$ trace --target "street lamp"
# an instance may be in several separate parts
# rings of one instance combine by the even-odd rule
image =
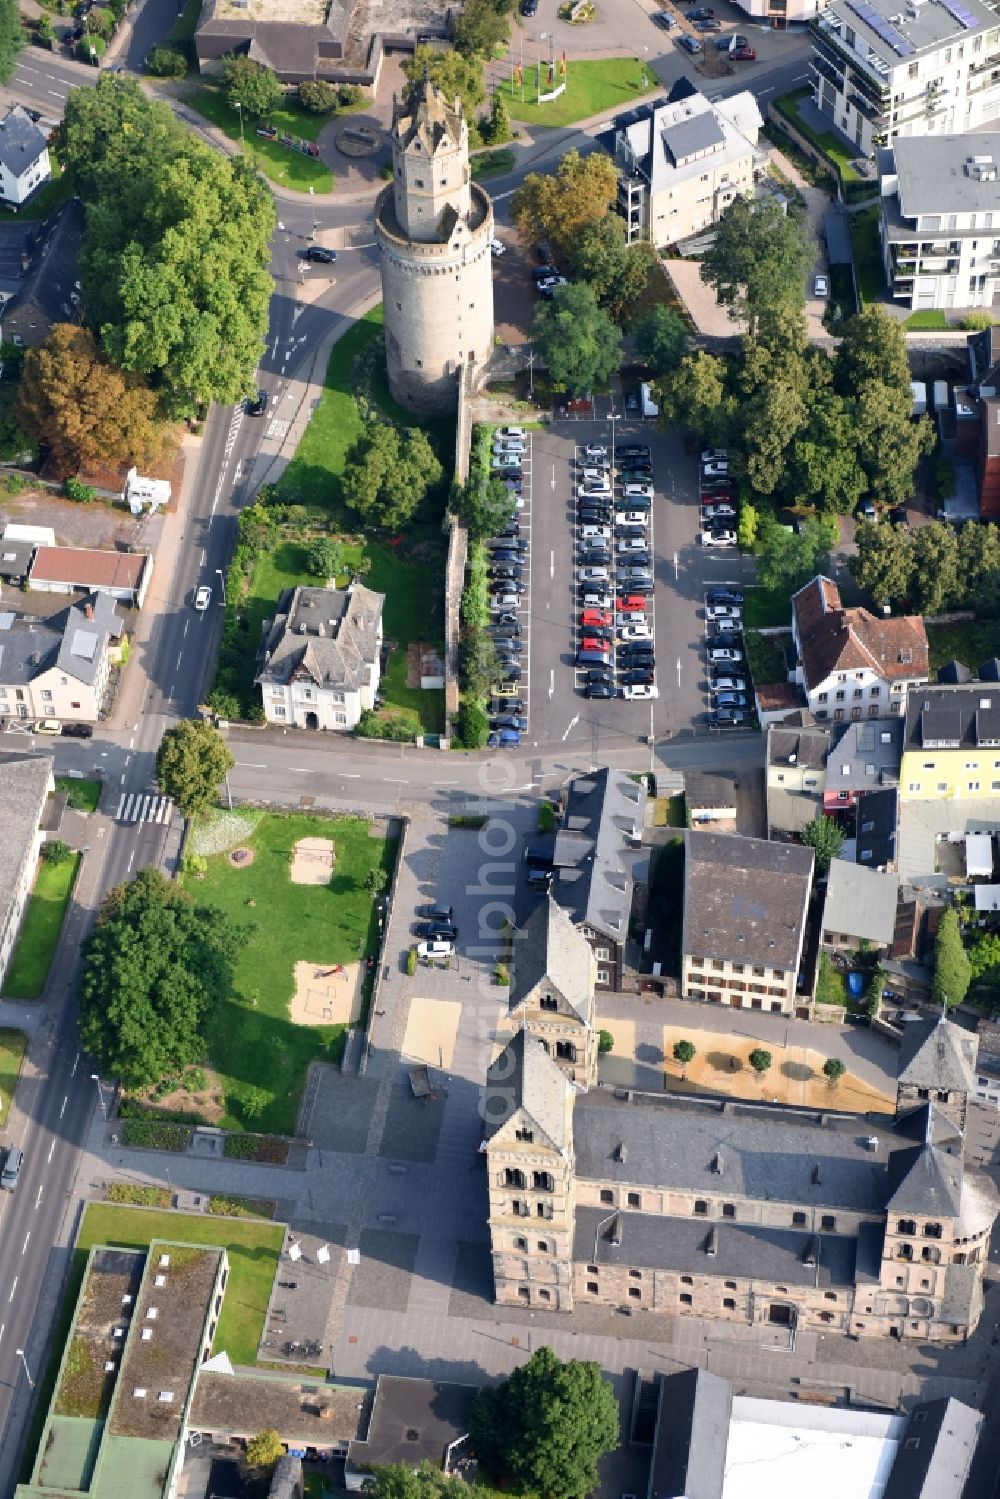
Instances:
[[[226,602],[226,594],[225,577],[222,569],[216,568],[215,571],[220,580],[221,594],[221,606],[225,606]]]
[[[241,151],[245,154],[245,147],[244,130],[243,115],[242,111],[243,107],[240,101],[235,101],[235,106],[239,114]]]
[[[107,1110],[98,1073],[91,1074],[91,1079],[95,1082],[103,1118],[105,1123],[107,1122]]]
[[[26,1359],[24,1350],[19,1348],[15,1351],[20,1358],[23,1365],[26,1376],[28,1380],[29,1386],[33,1391],[34,1383]]]
[[[615,468],[615,425],[617,421],[621,419],[621,414],[612,412],[609,417],[609,421],[611,426],[611,471],[613,476]]]

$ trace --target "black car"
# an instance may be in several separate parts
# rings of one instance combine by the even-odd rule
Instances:
[[[453,923],[454,912],[452,906],[435,903],[430,903],[416,908],[415,913],[417,917],[433,921],[449,924]]]
[[[518,579],[523,578],[524,570],[520,564],[514,563],[493,564],[488,571],[489,578],[497,580]]]
[[[255,417],[263,415],[266,410],[268,402],[268,392],[263,389],[259,390],[255,399],[246,403],[246,411],[247,415]]]
[[[584,695],[589,699],[611,699],[614,695],[614,688],[608,683],[597,683],[587,682],[584,687]]]
[[[606,549],[582,548],[577,555],[576,562],[581,566],[602,566],[610,561],[610,552]]]
[[[490,635],[496,638],[519,637],[522,633],[520,623],[514,615],[504,615],[499,622],[491,626],[489,630]]]
[[[740,589],[719,587],[707,590],[705,596],[706,602],[710,604],[726,604],[739,606],[744,603],[744,592]]]
[[[514,536],[503,535],[490,540],[487,544],[495,554],[501,550],[522,553],[528,550],[528,540]]]
[[[616,581],[616,591],[620,594],[626,593],[648,597],[652,595],[654,591],[653,581],[643,580]]]
[[[90,723],[76,722],[63,723],[60,732],[63,737],[69,737],[89,739],[93,736],[93,727]]]
[[[523,643],[518,639],[504,637],[502,638],[493,638],[492,643],[494,649],[501,658],[519,658],[521,653]]]
[[[647,445],[629,444],[622,444],[617,446],[616,451],[616,457],[619,459],[632,458],[644,458],[648,460],[651,454],[651,450]]]
[[[900,528],[907,528],[909,523],[905,504],[891,508],[888,514],[888,518],[891,524]]]
[[[717,726],[738,726],[749,723],[751,718],[750,713],[744,710],[733,708],[720,708],[709,713],[708,717],[710,725]]]
[[[520,9],[521,16],[530,17],[535,15],[537,11],[538,0],[521,0]]]
[[[608,683],[612,682],[612,674],[610,669],[591,669],[586,672],[585,678],[585,682],[589,684]]]
[[[654,681],[654,673],[652,669],[640,668],[631,668],[622,671],[619,676],[620,685],[652,685]]]
[[[501,566],[518,564],[523,561],[523,557],[517,552],[510,550],[498,550],[492,553],[491,559],[492,563]]]
[[[515,729],[523,733],[527,728],[527,718],[519,714],[509,713],[498,713],[491,716],[489,720],[490,729],[495,730],[505,728]]]
[[[596,626],[588,624],[579,626],[581,638],[595,639],[605,642],[611,643],[613,636],[613,632],[610,627],[604,626]]]
[[[310,245],[307,250],[305,258],[309,261],[326,264],[336,263],[337,255],[335,251],[319,245]]]
[[[506,681],[516,681],[520,680],[521,674],[521,669],[518,661],[512,658],[500,656],[498,659],[502,677]]]
[[[648,642],[644,648],[640,645],[636,645],[619,647],[619,659],[623,666],[629,666],[635,668],[652,668],[655,664],[654,652],[648,648]]]
[[[414,928],[414,934],[420,939],[429,940],[440,938],[455,941],[458,935],[457,928],[453,925],[434,921],[416,922]]]

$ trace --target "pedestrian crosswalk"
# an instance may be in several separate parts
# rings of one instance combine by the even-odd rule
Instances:
[[[167,824],[171,819],[174,804],[171,798],[152,794],[135,793],[131,794],[122,793],[116,815],[117,820],[129,824],[148,822],[152,823]]]

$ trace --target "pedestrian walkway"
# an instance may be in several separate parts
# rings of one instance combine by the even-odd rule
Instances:
[[[149,793],[123,793],[120,798],[115,820],[125,824],[148,823],[169,824],[173,815],[174,804],[171,798]]]

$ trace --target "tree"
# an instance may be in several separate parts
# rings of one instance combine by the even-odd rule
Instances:
[[[320,114],[330,114],[335,108],[338,101],[337,87],[321,79],[308,79],[299,83],[297,91],[300,105],[309,112]]]
[[[18,0],[0,0],[0,84],[8,85],[12,79],[18,56],[26,43],[26,37],[20,19]]]
[[[750,1052],[748,1060],[754,1071],[761,1077],[772,1066],[773,1058],[770,1052],[762,1048],[756,1048]]]
[[[599,1030],[598,1039],[598,1048],[599,1054],[604,1055],[611,1053],[614,1047],[614,1034],[603,1028]]]
[[[878,608],[890,604],[895,600],[909,598],[913,586],[914,560],[910,538],[906,531],[891,525],[866,522],[858,527],[856,533],[856,554],[850,558],[849,565],[852,575]]]
[[[467,59],[480,55],[489,58],[499,47],[506,47],[510,36],[510,14],[513,7],[505,0],[467,0],[453,23],[453,38],[455,49]]]
[[[55,38],[54,30],[51,18],[43,11],[39,16],[36,25],[36,39],[39,44],[52,48]]]
[[[461,99],[466,119],[474,118],[475,110],[485,99],[485,77],[483,57],[476,54],[467,57],[453,49],[442,51],[422,43],[416,47],[411,58],[403,62],[402,71],[407,81],[404,92],[404,103],[412,105],[426,75],[451,103],[457,96]]]
[[[772,200],[758,201],[739,196],[723,212],[713,244],[702,259],[701,279],[715,290],[718,302],[747,324],[752,335],[756,333],[759,321],[765,311],[782,306],[800,308],[804,306],[806,277],[816,252],[807,219],[796,208],[785,214]]]
[[[16,422],[46,451],[54,470],[61,476],[73,473],[85,461],[118,462],[126,460],[144,465],[154,461],[166,450],[170,431],[160,418],[156,396],[134,377],[127,378],[105,358],[92,334],[80,326],[56,323],[43,343],[26,351],[15,407]]]
[[[473,1400],[470,1415],[471,1446],[488,1469],[519,1486],[545,1495],[547,1499],[583,1499],[598,1483],[597,1462],[619,1444],[619,1412],[613,1391],[596,1363],[573,1360],[564,1363],[544,1344],[500,1386],[479,1390]]]
[[[744,500],[740,507],[737,528],[737,542],[740,549],[747,552],[753,551],[757,540],[760,523],[760,513],[748,500]]]
[[[144,375],[156,386],[168,411],[186,416],[213,398],[228,405],[253,390],[273,285],[268,270],[275,209],[268,189],[247,158],[228,158],[192,137],[165,105],[146,99],[135,80],[104,72],[93,89],[72,90],[67,100],[63,131],[66,166],[77,173],[78,188],[87,205],[87,225],[80,265],[88,321],[110,359],[124,369]]]
[[[121,1079],[128,1088],[145,1086],[169,1074],[172,1069],[202,1061],[205,1049],[204,1028],[210,1010],[230,996],[233,974],[232,965],[242,937],[221,909],[196,905],[184,890],[152,868],[142,870],[132,882],[114,887],[105,898],[93,930],[84,947],[81,986],[81,1041],[103,1071]]]
[[[489,733],[489,723],[486,713],[479,703],[467,698],[461,702],[456,719],[456,733],[459,741],[466,749],[477,749],[485,746]]]
[[[647,243],[626,245],[623,220],[616,214],[607,214],[602,218],[583,228],[570,254],[569,265],[573,277],[588,284],[593,291],[600,305],[619,324],[623,323],[634,305],[646,292],[651,276],[656,270],[655,253]]]
[[[409,521],[430,489],[442,479],[443,469],[426,435],[416,427],[402,431],[379,419],[371,419],[349,453],[342,477],[342,492],[345,502],[370,525],[396,529]]]
[[[654,307],[639,325],[636,331],[637,350],[658,375],[675,372],[686,352],[689,338],[687,327],[678,312],[671,306],[661,303]]]
[[[855,397],[860,389],[871,383],[886,384],[904,393],[912,411],[911,378],[906,347],[906,337],[902,324],[877,305],[869,305],[847,321],[834,360],[835,384],[844,397]]]
[[[185,719],[166,731],[161,739],[156,758],[157,779],[164,794],[172,798],[184,817],[197,818],[216,803],[219,787],[236,762],[220,734],[205,720]]]
[[[272,1468],[284,1453],[284,1445],[277,1430],[265,1428],[247,1442],[246,1453],[247,1465],[254,1468]]]
[[[600,151],[583,158],[574,150],[561,157],[556,174],[529,173],[515,193],[512,202],[512,218],[519,234],[525,242],[542,238],[550,240],[556,253],[568,261],[583,231],[605,217],[616,201],[618,175],[613,160]]]
[[[41,844],[40,856],[43,861],[55,865],[63,864],[72,857],[73,851],[67,843],[59,838]]]
[[[367,871],[363,881],[365,890],[374,897],[378,897],[387,886],[389,877],[387,872],[379,866],[374,866]]]
[[[167,46],[158,46],[153,48],[146,58],[146,72],[152,76],[174,79],[183,78],[187,71],[187,59],[179,49]]]
[[[877,506],[892,506],[906,501],[913,494],[915,470],[921,456],[931,451],[934,443],[933,428],[927,418],[912,421],[910,393],[886,384],[872,382],[859,388],[853,404],[857,459],[866,477],[866,491]]]
[[[935,943],[932,993],[935,1003],[953,1008],[962,1003],[968,990],[972,977],[971,965],[963,943],[958,914],[954,907],[949,907],[942,916]]]
[[[363,1491],[377,1499],[464,1499],[468,1499],[469,1487],[463,1479],[448,1476],[425,1461],[416,1471],[404,1463],[381,1466],[364,1479]]]
[[[510,141],[512,134],[509,113],[505,97],[499,89],[495,89],[492,97],[488,127],[488,142],[493,145],[500,145]]]
[[[838,1058],[834,1057],[830,1057],[825,1062],[823,1068],[823,1073],[833,1087],[843,1076],[847,1070],[845,1063]]]
[[[110,38],[115,28],[116,20],[112,10],[101,7],[93,7],[89,13],[88,18],[88,28],[92,35],[100,36],[106,43]]]
[[[816,866],[821,873],[826,873],[829,869],[831,861],[839,855],[844,839],[843,831],[831,817],[820,814],[803,828],[801,835],[803,843],[814,850]]]
[[[798,503],[811,505],[821,511],[851,513],[866,490],[867,478],[858,458],[854,426],[855,415],[852,404],[829,389],[807,395],[805,420],[792,438],[787,455],[785,494]]]
[[[722,358],[701,351],[683,357],[676,371],[657,383],[656,392],[660,410],[659,425],[686,424],[704,441],[713,446],[727,446],[734,430],[737,404],[727,392],[726,365]]]
[[[810,518],[800,523],[797,530],[787,528],[768,516],[762,522],[758,536],[758,582],[772,591],[785,591],[790,595],[819,573],[828,572],[831,537],[830,517]]]
[[[674,1059],[682,1066],[682,1076],[686,1076],[686,1068],[693,1060],[696,1054],[696,1047],[689,1041],[683,1038],[674,1044],[672,1053]]]
[[[958,571],[960,598],[955,602],[974,603],[977,613],[997,613],[1000,601],[1000,529],[994,523],[965,525],[958,535]],[[969,662],[970,667],[975,667],[977,662]]]
[[[329,537],[319,537],[311,542],[306,552],[305,567],[310,576],[326,579],[334,578],[343,570],[343,547],[341,543]]]
[[[454,506],[468,530],[470,539],[474,541],[496,536],[501,533],[516,512],[516,499],[500,479],[492,478],[484,479],[474,475],[463,488],[457,491],[453,502]]]
[[[228,55],[220,61],[219,73],[226,101],[231,109],[241,108],[252,118],[262,118],[271,112],[283,98],[283,89],[273,69],[242,55]]]
[[[599,306],[591,288],[582,284],[569,284],[557,289],[551,301],[540,305],[536,310],[533,327],[533,340],[548,369],[553,382],[573,395],[580,395],[609,380],[619,367],[621,356],[621,333]]]
[[[958,542],[953,528],[945,523],[936,521],[914,529],[910,543],[913,571],[912,584],[915,601],[921,613],[932,615],[947,607],[961,597],[962,587],[959,577],[959,555]]]

